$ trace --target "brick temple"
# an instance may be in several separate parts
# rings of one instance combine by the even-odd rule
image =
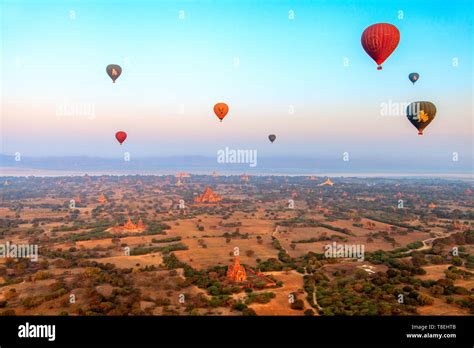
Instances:
[[[196,203],[216,203],[222,201],[223,199],[220,195],[216,194],[210,187],[206,187],[206,188],[203,194],[195,198],[194,201]]]
[[[240,264],[238,256],[235,256],[234,260],[234,264],[228,266],[227,274],[227,278],[230,280],[237,282],[244,282],[247,278],[247,274],[245,268]]]

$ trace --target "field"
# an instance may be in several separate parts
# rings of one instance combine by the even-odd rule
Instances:
[[[216,177],[197,175],[184,178],[178,186],[174,176],[127,176],[24,178],[7,177],[2,179],[0,213],[0,251],[19,245],[38,247],[38,260],[34,261],[31,255],[0,255],[0,314],[9,315],[358,315],[469,315],[474,313],[474,247],[472,182],[452,180],[331,178],[335,186],[321,186],[305,177],[252,177],[244,183],[239,176]],[[215,202],[196,203],[195,198],[203,194],[207,186],[223,198]],[[235,264],[247,273],[243,280],[226,273]],[[342,247],[342,254],[326,254],[338,246]],[[404,209],[397,207],[401,196],[405,201]],[[350,250],[362,252],[359,261]],[[294,206],[287,205],[290,199],[294,199]]]

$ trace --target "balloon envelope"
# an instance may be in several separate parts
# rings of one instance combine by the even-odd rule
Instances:
[[[408,107],[406,111],[408,120],[411,122],[414,127],[418,129],[419,135],[423,135],[423,131],[432,121],[435,118],[437,110],[435,105],[433,103],[426,101],[419,101],[411,103]]]
[[[400,40],[400,34],[398,29],[394,25],[386,23],[380,23],[369,26],[365,29],[361,37],[361,43],[364,49],[367,53],[378,65],[377,69],[381,71],[382,67],[381,64],[389,57],[396,48]]]
[[[222,103],[219,103],[215,104],[214,109],[214,111],[217,117],[222,121],[227,114],[229,110],[228,104],[220,102]]]
[[[414,84],[419,78],[419,74],[415,72],[414,73],[410,73],[409,76],[409,80]]]
[[[110,78],[112,79],[113,83],[115,83],[115,80],[120,76],[122,72],[122,68],[118,65],[114,64],[111,64],[107,66],[106,71]]]
[[[116,132],[115,136],[117,140],[120,144],[121,146],[122,144],[125,140],[126,140],[127,136],[126,132],[122,131],[117,131],[119,132]]]
[[[268,137],[271,142],[273,143],[276,139],[276,135],[272,134],[271,133]]]

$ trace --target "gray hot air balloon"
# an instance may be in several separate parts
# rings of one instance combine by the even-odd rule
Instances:
[[[412,125],[418,129],[419,135],[423,135],[423,131],[432,121],[435,117],[437,111],[436,107],[433,103],[426,101],[418,101],[410,104],[407,108],[407,116],[408,120],[412,123]]]
[[[409,75],[409,79],[414,85],[417,80],[418,82],[419,77],[419,74],[415,72],[414,73],[410,73]]]
[[[113,81],[114,84],[115,82],[115,80],[120,76],[122,72],[122,68],[118,65],[114,64],[111,64],[107,66],[106,71],[109,76]]]
[[[272,144],[275,140],[276,138],[276,135],[272,134],[271,133],[268,137]]]

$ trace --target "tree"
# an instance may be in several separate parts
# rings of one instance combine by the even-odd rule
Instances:
[[[290,307],[295,310],[300,310],[304,309],[304,304],[303,300],[299,299],[296,300],[296,301],[292,303]]]
[[[246,252],[246,256],[251,257],[253,257],[255,253],[253,250],[247,250]]]

